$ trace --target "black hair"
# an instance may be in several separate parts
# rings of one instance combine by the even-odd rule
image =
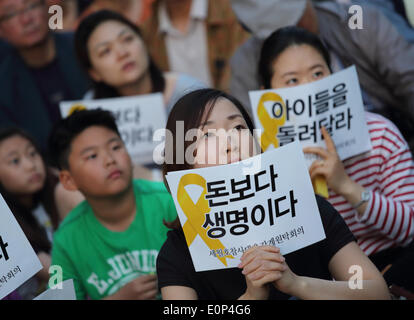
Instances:
[[[184,145],[184,154],[193,141],[183,141],[177,141],[176,123],[179,121],[184,121],[184,137],[186,132],[191,129],[195,129],[200,127],[204,115],[208,116],[212,111],[217,101],[223,98],[228,100],[233,103],[243,116],[249,130],[253,136],[254,125],[248,113],[237,99],[230,95],[222,91],[215,89],[206,88],[193,91],[185,95],[178,100],[173,107],[169,115],[166,127],[167,131],[172,133],[172,142],[167,138],[165,144],[165,154],[173,154],[172,164],[165,160],[163,167],[164,182],[168,190],[168,186],[165,180],[165,176],[168,172],[189,169],[192,167],[190,163],[177,163],[176,158],[177,144]],[[168,228],[179,229],[180,225],[178,218],[171,222],[163,222]]]
[[[58,178],[53,174],[51,170],[47,168],[45,160],[40,151],[38,145],[31,135],[30,135],[23,130],[17,127],[8,127],[0,129],[0,143],[7,139],[16,136],[20,136],[29,141],[40,155],[44,163],[46,171],[46,178],[44,186],[38,192],[33,195],[33,202],[31,207],[28,207],[19,201],[18,197],[10,192],[0,183],[0,192],[16,219],[30,243],[36,253],[43,251],[50,254],[51,244],[48,238],[45,230],[38,222],[32,214],[33,209],[40,203],[42,204],[51,221],[53,227],[56,231],[59,223],[59,218],[54,197],[54,190],[58,182]]]
[[[272,66],[277,57],[288,48],[294,45],[300,45],[305,44],[310,46],[317,50],[322,56],[330,69],[330,57],[327,49],[317,35],[305,29],[294,26],[287,27],[281,28],[271,34],[263,43],[258,64],[258,72],[261,84],[267,89],[271,87],[271,80],[274,72]]]
[[[120,14],[109,10],[100,10],[86,17],[79,25],[75,33],[75,49],[78,60],[85,71],[88,72],[92,66],[87,45],[89,39],[94,30],[101,24],[107,21],[116,21],[126,25],[129,27],[142,39],[142,34],[138,27]],[[161,71],[155,64],[148,52],[149,64],[149,71],[151,79],[152,88],[152,92],[163,92],[165,87],[165,79]],[[94,98],[98,99],[103,98],[119,97],[120,95],[115,88],[102,82],[97,82],[92,79],[92,83],[94,92]]]
[[[68,159],[71,149],[72,141],[81,133],[86,129],[92,126],[97,126],[104,127],[114,132],[121,137],[116,122],[114,115],[109,111],[105,110],[99,109],[82,110],[78,110],[72,113],[72,114],[56,123],[53,128],[49,137],[49,149],[50,157],[53,161],[53,165],[60,169],[69,169]]]
[[[206,88],[193,91],[183,96],[176,102],[171,111],[168,118],[166,127],[167,131],[171,132],[173,137],[176,135],[176,125],[177,121],[183,121],[184,125],[184,133],[191,129],[199,128],[203,119],[203,115],[209,115],[213,109],[218,100],[224,98],[233,103],[240,112],[245,120],[249,130],[253,134],[254,125],[248,113],[237,99],[230,95],[222,91],[215,89]],[[163,171],[164,175],[171,171],[176,171],[192,168],[189,164],[185,163],[183,164],[175,163],[173,158],[172,164],[165,162],[163,166]],[[166,140],[165,149],[166,154],[175,154],[177,141],[174,137],[172,141]],[[192,141],[178,141],[178,143],[183,143],[185,151]]]

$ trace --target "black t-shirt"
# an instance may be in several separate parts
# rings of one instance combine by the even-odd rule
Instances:
[[[169,286],[184,286],[193,288],[197,293],[199,300],[235,300],[245,293],[246,287],[244,275],[241,273],[242,269],[236,268],[199,272],[195,272],[184,234],[182,230],[170,230],[167,239],[160,251],[157,260],[158,288]],[[284,256],[289,267],[297,275],[328,280],[333,279],[327,267],[329,262],[336,252],[349,243],[356,240],[339,213],[323,198],[317,196],[317,202],[326,236],[324,240],[291,253]],[[271,286],[269,299],[287,299],[290,297]]]

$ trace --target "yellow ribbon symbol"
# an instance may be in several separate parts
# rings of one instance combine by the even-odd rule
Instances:
[[[87,109],[86,106],[85,106],[81,104],[76,104],[72,106],[71,107],[69,111],[67,116],[69,116],[76,111],[85,110]]]
[[[275,148],[279,147],[279,142],[276,136],[278,130],[286,121],[286,108],[283,99],[277,94],[273,92],[266,92],[260,98],[257,111],[258,117],[263,127],[264,131],[261,136],[261,146],[263,151],[266,151],[268,147],[272,144]],[[281,108],[281,114],[279,118],[273,118],[267,111],[263,103],[270,101],[275,103],[279,103]]]
[[[284,125],[286,121],[286,107],[282,98],[277,94],[273,92],[266,92],[260,98],[257,111],[258,117],[264,129],[264,131],[261,137],[261,147],[264,152],[269,147],[272,143],[275,148],[279,147],[279,142],[276,136],[280,127]],[[322,177],[319,176],[314,178],[312,182],[315,193],[327,198],[329,197],[328,189],[326,180]],[[280,114],[278,118],[271,117],[267,111],[263,103],[270,101],[274,103],[274,106],[277,102],[280,106]]]
[[[188,248],[191,245],[197,235],[198,234],[208,247],[212,250],[225,249],[220,240],[208,237],[207,232],[209,228],[207,230],[202,227],[205,221],[205,214],[211,210],[208,204],[208,200],[205,199],[205,195],[207,194],[206,181],[202,176],[195,174],[187,174],[182,176],[178,185],[177,198],[178,202],[187,218],[187,220],[183,226],[183,230],[186,237]],[[185,189],[186,185],[197,185],[203,188],[203,192],[195,204]],[[224,257],[217,257],[225,266],[227,266],[226,258],[235,258],[231,255]]]

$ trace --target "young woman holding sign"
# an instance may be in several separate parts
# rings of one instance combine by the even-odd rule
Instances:
[[[195,271],[183,232],[178,220],[168,226],[174,229],[168,232],[168,238],[157,257],[157,273],[163,299],[286,299],[292,296],[302,299],[388,299],[387,287],[379,272],[356,244],[355,239],[343,220],[333,207],[319,196],[317,200],[326,236],[324,240],[291,253],[283,257],[277,247],[269,246],[260,246],[251,248],[243,254],[239,268],[199,272]],[[236,99],[222,92],[211,89],[201,89],[188,94],[179,100],[172,109],[166,127],[172,134],[172,141],[166,141],[166,154],[172,154],[175,160],[178,153],[195,146],[192,159],[185,159],[185,163],[165,163],[163,170],[165,176],[168,172],[217,165],[223,162],[227,164],[246,159],[260,152],[253,137],[253,124],[247,113]],[[177,121],[184,121],[184,133],[192,129],[199,129],[199,135],[192,141],[184,141],[184,135],[175,131]],[[349,282],[355,271],[349,271],[356,266],[361,271],[360,289],[353,289]],[[241,139],[247,132],[249,139]]]
[[[366,119],[372,146],[371,151],[343,161],[339,159],[335,146],[330,136],[322,126],[321,130],[326,144],[326,148],[310,147],[304,149],[304,153],[312,153],[320,156],[322,160],[315,160],[310,169],[311,178],[321,174],[326,180],[330,191],[328,200],[342,216],[357,239],[361,248],[382,271],[389,285],[396,284],[414,292],[414,278],[411,271],[414,263],[414,163],[408,145],[395,125],[387,119],[377,114],[366,112]],[[308,83],[321,79],[331,74],[329,54],[317,36],[303,29],[295,27],[281,28],[269,36],[263,44],[259,64],[259,74],[264,89],[290,87]],[[385,272],[392,263],[393,267]]]

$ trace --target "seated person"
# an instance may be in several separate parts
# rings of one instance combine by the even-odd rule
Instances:
[[[321,241],[286,255],[282,256],[278,247],[270,246],[259,246],[251,248],[243,254],[239,268],[234,268],[201,272],[195,271],[181,225],[178,219],[168,225],[174,229],[168,232],[168,237],[158,256],[157,263],[158,282],[161,289],[163,299],[225,299],[229,300],[242,299],[286,299],[292,296],[301,299],[390,299],[384,280],[374,264],[369,260],[356,243],[354,237],[337,211],[324,199],[316,197],[326,237]],[[236,99],[220,91],[212,89],[201,89],[188,94],[179,100],[174,106],[167,123],[167,128],[172,134],[172,141],[166,141],[166,154],[172,154],[176,160],[177,150],[186,153],[191,146],[194,157],[185,157],[184,163],[165,163],[163,170],[164,174],[174,171],[226,164],[246,159],[259,153],[253,135],[253,124],[246,111]],[[348,269],[353,265],[360,265],[363,274],[362,289],[351,290],[348,282],[352,275]],[[194,142],[184,141],[184,136],[175,130],[177,121],[184,121],[184,131],[199,129],[199,133]]]
[[[78,111],[57,123],[50,138],[50,149],[60,170],[60,181],[67,190],[79,190],[86,199],[70,212],[59,228],[55,235],[52,253],[52,264],[60,266],[63,271],[63,280],[73,279],[75,287],[77,299],[154,299],[157,295],[155,263],[158,252],[166,238],[167,228],[162,224],[163,220],[170,221],[176,218],[176,211],[171,197],[161,182],[156,182],[132,179],[132,162],[121,139],[113,114],[99,109]]]
[[[326,130],[322,129],[327,148],[308,147],[304,149],[304,153],[313,153],[321,157],[321,161],[316,159],[310,168],[310,174],[312,178],[318,175],[323,176],[326,180],[330,191],[328,200],[342,216],[357,239],[362,250],[367,254],[380,270],[401,260],[406,261],[406,256],[414,253],[414,199],[414,163],[408,145],[395,125],[387,119],[377,114],[365,112],[372,148],[369,152],[341,161],[338,156],[333,142]],[[304,29],[293,27],[286,27],[275,32],[266,39],[262,48],[258,68],[264,89],[290,87],[307,83],[321,79],[331,74],[329,54],[317,36]],[[398,267],[399,272],[392,267],[384,275],[389,285],[393,283],[414,291],[414,276],[407,270],[402,277],[403,267]]]

